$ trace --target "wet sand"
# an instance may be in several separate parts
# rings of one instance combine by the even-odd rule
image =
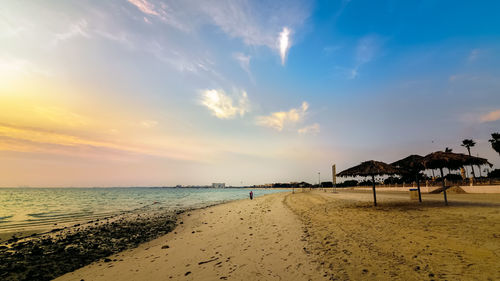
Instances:
[[[181,224],[171,233],[133,249],[122,252],[110,257],[110,262],[100,261],[60,277],[56,280],[284,280],[500,280],[500,194],[449,194],[450,206],[444,206],[441,194],[424,194],[424,204],[409,200],[408,193],[378,193],[379,207],[372,207],[372,193],[359,191],[335,193],[315,191],[311,192],[282,193],[264,196],[253,200],[240,200],[204,209],[191,211],[181,215]]]
[[[165,234],[174,229],[176,220],[176,213],[158,210],[141,213],[132,213],[94,220],[59,229],[54,229],[47,233],[37,234],[22,238],[12,238],[0,245],[0,280],[17,280],[42,281],[49,280],[102,259],[107,260],[109,255],[120,252],[127,249],[134,248],[143,243],[152,240]]]
[[[172,232],[160,238],[144,244],[137,248],[109,257],[113,262],[99,262],[60,277],[56,280],[227,280],[320,280],[324,274],[316,270],[316,265],[308,252],[306,242],[302,239],[303,235],[300,220],[282,203],[287,193],[262,196],[253,200],[241,200],[189,212],[181,216],[178,227]]]

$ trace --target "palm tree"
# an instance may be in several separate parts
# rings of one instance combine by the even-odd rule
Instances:
[[[465,147],[468,151],[469,156],[471,156],[470,148],[475,146],[476,143],[471,139],[464,139],[462,142],[461,146]],[[474,178],[475,178],[474,168],[472,164],[471,166],[473,179]]]
[[[493,138],[488,141],[490,142],[493,149],[500,155],[500,133],[492,133],[491,135],[492,137]]]

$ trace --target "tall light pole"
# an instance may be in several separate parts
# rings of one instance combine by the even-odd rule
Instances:
[[[336,166],[334,163],[332,166],[332,183],[333,185],[332,192],[336,191]]]

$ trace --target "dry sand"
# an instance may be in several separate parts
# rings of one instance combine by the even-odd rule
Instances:
[[[444,206],[441,194],[424,194],[422,205],[415,201],[410,201],[408,193],[377,193],[379,207],[372,207],[372,192],[344,192],[335,194],[319,192],[295,194],[287,197],[285,203],[295,211],[304,223],[308,243],[317,262],[323,263],[323,271],[327,269],[336,280],[500,280],[500,194],[448,194],[450,206]]]
[[[251,200],[242,200],[190,212],[182,215],[180,224],[175,231],[132,250],[125,251],[109,258],[111,262],[98,262],[61,277],[56,280],[280,280],[500,280],[500,194],[449,194],[450,206],[444,206],[441,195],[423,194],[424,204],[409,200],[408,193],[378,193],[379,207],[372,207],[372,196],[370,192],[344,192],[336,193],[316,191],[314,192],[273,194]]]
[[[304,250],[306,242],[301,240],[303,234],[300,221],[283,203],[286,194],[273,194],[250,200],[241,200],[194,211],[182,215],[180,220],[184,223],[178,225],[175,231],[132,250],[126,251],[111,257],[112,262],[99,262],[62,276],[58,280],[213,280],[318,280],[323,275],[316,271],[311,259]]]

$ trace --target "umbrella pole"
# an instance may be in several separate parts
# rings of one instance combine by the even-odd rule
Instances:
[[[374,175],[372,175],[373,190],[374,206],[377,206],[376,196],[375,183]]]
[[[417,185],[419,200],[420,204],[422,202],[421,193],[420,186],[419,175],[417,171],[416,177]]]
[[[442,179],[443,193],[444,195],[445,205],[448,205],[447,198],[445,183],[444,179],[443,170],[441,167],[440,170]]]

